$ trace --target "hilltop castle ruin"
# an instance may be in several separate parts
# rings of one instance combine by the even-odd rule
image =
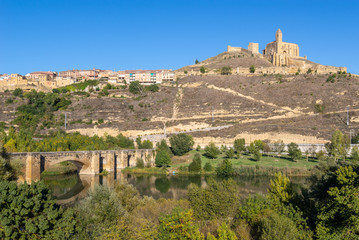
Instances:
[[[237,47],[227,46],[227,53],[237,52],[248,51],[257,56],[266,59],[272,63],[274,67],[289,67],[285,70],[283,69],[279,70],[274,68],[269,71],[263,70],[264,73],[280,72],[285,73],[294,73],[298,71],[298,69],[302,70],[306,70],[310,68],[320,74],[341,71],[347,71],[346,67],[340,67],[326,66],[315,63],[307,60],[306,56],[303,57],[299,56],[299,46],[294,43],[283,42],[283,37],[282,32],[279,28],[275,35],[275,41],[268,43],[263,51],[263,55],[259,53],[259,44],[250,42],[247,49]]]

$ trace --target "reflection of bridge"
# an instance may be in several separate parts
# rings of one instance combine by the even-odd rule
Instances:
[[[79,174],[97,174],[104,170],[111,172],[115,171],[117,169],[121,169],[126,167],[135,166],[137,158],[142,158],[145,163],[151,163],[152,166],[154,162],[154,151],[151,149],[140,149],[132,150],[125,149],[127,150],[114,150],[92,151],[78,151],[56,152],[39,152],[17,153],[11,153],[11,159],[20,159],[23,165],[24,180],[28,182],[36,181],[40,180],[40,174],[51,166],[60,162],[69,161],[75,163],[79,170]]]

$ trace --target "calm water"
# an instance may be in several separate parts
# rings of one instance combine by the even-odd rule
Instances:
[[[66,176],[58,176],[42,178],[52,191],[54,196],[60,204],[71,204],[85,197],[89,191],[99,184],[111,186],[116,181],[122,182],[126,181],[136,187],[140,194],[143,195],[151,196],[156,199],[161,198],[173,198],[175,199],[186,198],[187,188],[192,183],[202,187],[206,186],[208,177],[202,176],[165,176],[153,175],[125,174],[118,172],[105,176],[77,175],[77,174]],[[237,176],[233,178],[239,185],[239,191],[242,196],[245,197],[251,194],[260,193],[266,193],[271,177],[253,177]],[[301,177],[294,177],[290,179],[298,187],[305,182],[305,178]]]

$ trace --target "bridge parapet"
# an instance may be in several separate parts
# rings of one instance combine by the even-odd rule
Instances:
[[[23,172],[25,177],[25,181],[30,182],[40,180],[41,174],[46,169],[55,164],[66,161],[70,161],[75,162],[79,169],[79,174],[98,174],[104,170],[110,172],[127,167],[132,167],[136,165],[137,158],[142,158],[144,162],[153,165],[154,161],[155,153],[154,149],[123,149],[119,150],[109,150],[87,151],[74,151],[52,152],[33,152],[11,153],[11,159],[20,159],[23,163]]]

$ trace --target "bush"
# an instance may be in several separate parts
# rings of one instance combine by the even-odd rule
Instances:
[[[196,151],[200,151],[201,150],[201,146],[199,145],[198,146],[197,144]]]
[[[251,65],[249,69],[250,73],[255,73],[255,66],[253,65]]]
[[[221,75],[230,75],[232,73],[232,69],[230,67],[226,66],[225,66],[223,67],[222,67],[220,71]]]
[[[213,171],[213,167],[210,162],[208,162],[204,165],[203,169],[208,172],[209,172]]]
[[[217,176],[222,177],[228,177],[233,175],[234,171],[232,164],[229,159],[225,159],[217,166],[216,171]]]
[[[312,69],[310,68],[309,68],[306,73],[308,74],[312,73]]]
[[[147,85],[146,90],[149,91],[154,92],[158,92],[159,90],[159,85],[157,84],[152,84],[148,86]]]
[[[195,63],[196,64],[200,63],[199,62],[196,58]]]
[[[336,78],[336,74],[332,74],[331,76],[330,74],[326,81],[327,82],[329,82],[334,83]]]
[[[213,158],[211,159],[217,158],[217,157],[221,152],[219,148],[213,143],[212,142],[210,143],[205,147],[204,151],[205,151],[204,155],[209,158]]]
[[[142,158],[137,158],[136,161],[136,167],[139,168],[144,168],[144,162]]]
[[[8,98],[5,103],[8,104],[12,104],[13,102],[13,98]]]
[[[204,66],[202,66],[200,67],[200,71],[203,75],[204,74],[206,70],[205,70]]]
[[[191,172],[200,172],[202,168],[201,165],[202,167],[201,155],[198,153],[196,153],[193,158],[193,159],[191,163],[188,167],[188,170]]]
[[[169,166],[170,163],[171,165],[171,158],[170,154],[166,151],[165,151],[161,150],[163,151],[158,152],[156,156],[155,161],[156,166],[161,167],[165,167]]]
[[[185,154],[190,151],[193,147],[194,143],[192,136],[184,133],[182,133],[175,135],[171,136],[169,140],[170,140],[171,148],[174,155],[181,156]]]
[[[316,113],[321,113],[322,115],[325,111],[325,105],[323,104],[315,104],[314,109]]]

